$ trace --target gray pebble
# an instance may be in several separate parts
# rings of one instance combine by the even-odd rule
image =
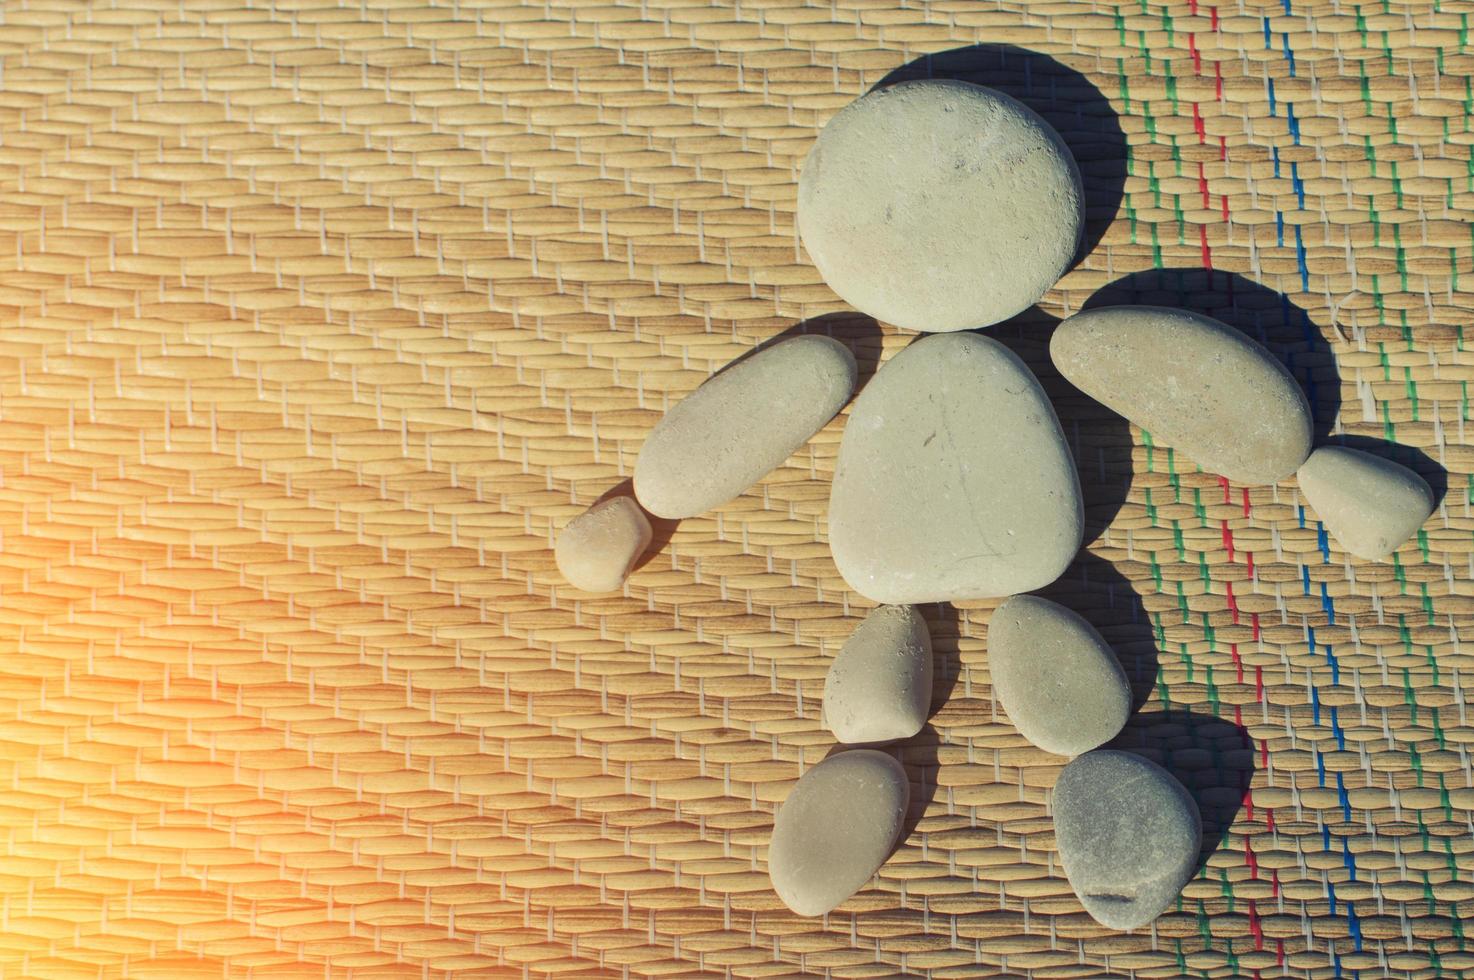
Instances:
[[[1052,335],[1050,351],[1055,366],[1072,385],[1149,432],[1156,446],[1175,448],[1205,469],[1243,485],[1270,485],[1294,473],[1311,452],[1313,429],[1311,411],[1301,388],[1280,362],[1258,343],[1217,320],[1184,310],[1145,306],[1120,306],[1087,311],[1064,320]]]
[[[926,621],[913,606],[880,606],[870,613],[843,646],[830,667],[825,684],[823,702],[824,724],[840,742],[851,744],[874,744],[908,738],[922,730],[930,704],[933,672],[932,648]]]
[[[633,488],[640,503],[653,514],[667,518],[687,518],[730,502],[787,460],[843,407],[858,380],[854,356],[838,341],[819,335],[802,335],[762,349],[720,371],[671,408],[646,438],[636,463]]]
[[[1172,906],[1196,868],[1201,844],[1201,820],[1196,802],[1176,778],[1156,764],[1130,753],[1099,749],[1076,758],[1064,768],[1053,791],[1052,808],[1057,847],[1068,880],[1088,913],[1098,922],[1112,929],[1127,930],[1145,925]]]
[[[768,855],[769,874],[776,893],[789,908],[800,915],[819,916],[831,911],[866,885],[890,855],[903,826],[909,800],[909,783],[901,763],[886,753],[866,748],[837,753],[805,772],[778,810]]]
[[[1115,654],[1099,634],[1084,618],[1066,607],[1034,595],[1020,595],[1009,598],[993,612],[988,625],[988,659],[993,688],[1010,720],[1030,743],[1046,751],[1071,757],[1111,741],[1125,725],[1131,708],[1131,687]]]
[[[1299,486],[1307,502],[1337,542],[1352,555],[1369,560],[1382,560],[1414,536],[1433,512],[1436,497],[1426,481],[1415,472],[1399,464],[1362,451],[1336,446],[1325,446],[1315,450],[1297,473]]]

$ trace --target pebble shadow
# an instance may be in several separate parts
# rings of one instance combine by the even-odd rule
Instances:
[[[1095,540],[1110,525],[1128,497],[1132,479],[1134,446],[1129,424],[1125,419],[1069,384],[1057,371],[1049,355],[1049,344],[1060,319],[1035,308],[987,330],[987,335],[999,341],[1019,356],[1036,376],[1049,397],[1074,456],[1081,483],[1085,513],[1085,544]]]
[[[1183,784],[1198,804],[1203,824],[1203,840],[1197,871],[1201,870],[1224,841],[1246,799],[1255,767],[1254,743],[1244,727],[1226,719],[1186,709],[1145,712],[1133,716],[1121,734],[1108,747],[1135,753],[1161,765]]]
[[[763,342],[718,370],[718,374],[772,346],[793,338],[806,335],[821,335],[831,337],[845,346],[855,358],[857,369],[856,395],[862,389],[878,368],[883,351],[884,332],[875,319],[859,312],[844,311],[827,314],[801,321]]]
[[[949,603],[931,603],[916,607],[927,622],[933,653],[933,673],[932,694],[928,717],[935,715],[947,702],[959,679],[961,670],[960,645],[962,614]]]
[[[923,56],[893,70],[873,87],[872,91],[904,81],[931,78],[957,79],[999,90],[1026,104],[1052,125],[1068,146],[1080,169],[1085,193],[1086,222],[1077,259],[1091,253],[1113,221],[1121,204],[1126,173],[1127,141],[1117,113],[1103,94],[1084,74],[1047,55],[1007,44],[979,44]]]
[[[1341,381],[1332,347],[1306,312],[1283,295],[1240,275],[1219,270],[1185,267],[1148,270],[1122,277],[1100,289],[1084,305],[1085,309],[1124,305],[1147,305],[1176,307],[1215,318],[1265,345],[1286,367],[1303,388],[1311,407],[1317,444],[1328,440],[1341,406]]]
[[[907,772],[910,785],[910,797],[906,818],[892,853],[904,846],[915,832],[936,795],[938,785],[939,751],[944,739],[929,721],[918,734],[894,747],[893,751]]]

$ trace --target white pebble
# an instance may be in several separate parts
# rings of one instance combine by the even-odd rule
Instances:
[[[572,520],[557,536],[554,553],[556,565],[567,582],[576,588],[593,593],[611,592],[621,589],[634,564],[652,541],[652,529],[648,519],[634,500],[627,496],[615,496],[595,504]]]
[[[1341,547],[1355,556],[1370,560],[1382,560],[1415,535],[1431,515],[1435,505],[1434,493],[1425,480],[1408,468],[1369,453],[1340,446],[1325,446],[1314,451],[1296,475],[1306,501]]]

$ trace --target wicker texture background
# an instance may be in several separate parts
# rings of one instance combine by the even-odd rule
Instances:
[[[1474,625],[1474,454],[1465,446],[1474,360],[1460,328],[1474,302],[1470,3],[944,2],[318,2],[9,0],[0,7],[0,977],[28,977],[1141,977],[1474,977],[1461,919],[1474,911],[1474,799],[1459,631]],[[1102,211],[1100,242],[1029,319],[994,331],[1041,369],[1076,444],[1094,523],[1089,555],[1052,592],[1098,622],[1150,695],[1129,735],[1198,791],[1218,845],[1177,909],[1138,934],[1111,935],[1082,914],[1056,863],[1045,800],[1063,761],[1027,747],[992,701],[985,648],[989,602],[929,611],[946,665],[932,727],[902,750],[919,798],[917,827],[872,887],[822,922],[790,916],[768,888],[764,856],[774,803],[832,744],[816,721],[826,663],[866,609],[839,580],[824,544],[827,493],[843,419],[731,507],[680,524],[620,597],[587,598],[560,585],[550,554],[555,529],[630,473],[643,436],[666,406],[757,342],[840,307],[797,245],[792,219],[797,169],[819,126],[850,99],[917,56],[980,42],[1016,45],[1055,59],[1005,58],[998,70],[1061,107]],[[1326,434],[1397,440],[1446,468],[1447,497],[1425,531],[1389,564],[1350,563],[1300,506],[1294,484],[1243,492],[1097,414],[1047,375],[1047,325],[1131,273],[1131,295],[1179,294],[1274,341],[1337,420]],[[816,325],[886,357],[909,338],[845,316]]]

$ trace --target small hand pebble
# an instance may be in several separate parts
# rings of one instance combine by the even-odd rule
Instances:
[[[1026,364],[999,342],[971,332],[921,337],[885,364],[857,399],[843,436],[830,498],[829,527],[831,549],[839,572],[853,589],[876,602],[901,604],[1004,596],[1048,585],[1063,572],[1082,544],[1083,518],[1080,487],[1072,456],[1050,402]]]
[[[1033,595],[1017,595],[1000,604],[989,619],[987,647],[992,686],[1009,718],[1028,741],[1046,751],[1070,757],[1085,752],[1113,739],[1125,725],[1131,708],[1131,688],[1115,654],[1089,622],[1067,607]]]
[[[838,341],[819,335],[802,335],[762,349],[720,371],[670,409],[647,437],[636,463],[633,488],[640,503],[653,514],[667,518],[688,518],[730,502],[781,464],[844,407],[858,378],[854,356]]]
[[[932,651],[927,623],[913,606],[882,606],[873,610],[845,643],[829,669],[823,696],[824,725],[843,743],[854,744],[879,743],[908,738],[922,730],[930,704],[933,669]]]
[[[619,590],[636,562],[652,541],[652,529],[648,519],[635,501],[627,496],[614,496],[595,504],[573,519],[557,536],[554,555],[558,570],[571,586],[589,592],[609,592]]]
[[[866,748],[837,753],[805,772],[777,812],[768,857],[770,877],[780,899],[796,914],[815,917],[831,911],[867,884],[892,851],[903,825],[909,801],[908,777],[899,762],[886,753]]]
[[[1415,534],[1435,509],[1435,495],[1425,480],[1407,467],[1368,453],[1340,446],[1326,446],[1315,450],[1297,473],[1299,485],[1306,500],[1334,538],[1348,553],[1369,560],[1384,559]]]
[[[1070,150],[1051,126],[1025,105],[1000,92],[959,80],[905,81],[860,97],[828,121],[801,169],[796,222],[804,245],[829,287],[858,310],[898,326],[925,331],[956,331],[998,323],[1033,305],[1067,271],[1078,248],[1084,223],[1082,182]]]
[[[1052,336],[1050,350],[1054,365],[1071,384],[1150,433],[1155,445],[1177,449],[1206,470],[1247,486],[1272,484],[1294,473],[1310,454],[1313,432],[1312,417],[1305,395],[1289,372],[1263,346],[1217,320],[1184,310],[1145,306],[1121,306],[1085,311],[1063,321]]]
[[[1177,779],[1154,763],[1130,753],[1100,749],[1077,757],[1064,768],[1053,791],[1052,807],[1057,846],[1067,879],[1089,914],[1101,924],[1116,930],[1129,930],[1147,924],[1172,905],[1196,868],[1201,842],[1201,820],[1196,802]]]

